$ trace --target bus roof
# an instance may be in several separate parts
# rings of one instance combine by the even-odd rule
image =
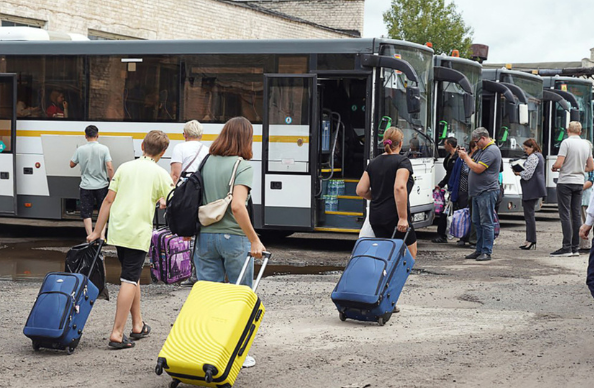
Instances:
[[[439,65],[443,62],[446,61],[451,62],[455,62],[471,66],[476,67],[480,69],[483,67],[479,62],[464,58],[448,56],[446,55],[435,55],[434,57],[434,61],[435,65]]]
[[[556,81],[562,81],[567,83],[588,85],[594,88],[594,82],[590,79],[562,76],[546,76],[542,77],[544,82],[544,87],[548,88],[553,87]]]
[[[344,53],[378,53],[380,44],[388,44],[420,50],[432,54],[433,50],[425,46],[410,42],[387,39],[276,39],[274,40],[139,40],[87,41],[83,42],[77,41],[65,42],[49,41],[3,42],[0,54],[5,55],[164,55],[197,54],[321,54]]]
[[[526,72],[511,70],[504,68],[498,69],[483,69],[483,79],[492,80],[500,80],[500,76],[504,74],[508,74],[512,76],[517,77],[528,79],[539,82],[543,82],[543,78],[537,75],[534,75]]]

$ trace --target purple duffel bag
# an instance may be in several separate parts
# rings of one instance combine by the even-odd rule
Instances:
[[[184,241],[183,237],[180,237],[172,233],[169,229],[165,227],[153,231],[149,253],[149,257],[151,261],[151,276],[154,282],[162,281],[167,284],[179,282],[189,278],[191,275],[191,269],[192,251],[190,247],[190,241]]]

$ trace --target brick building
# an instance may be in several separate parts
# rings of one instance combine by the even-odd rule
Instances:
[[[115,0],[38,0],[34,2],[19,0],[3,0],[0,12],[1,26],[31,26],[45,29],[49,31],[75,33],[94,39],[249,39],[272,38],[345,38],[361,37],[363,29],[364,0],[172,0],[165,2],[150,0],[142,0],[131,2]]]

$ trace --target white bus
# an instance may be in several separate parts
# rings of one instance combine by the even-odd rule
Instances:
[[[79,169],[69,169],[68,161],[77,146],[84,143],[83,131],[88,124],[98,125],[101,142],[109,147],[116,166],[141,155],[140,143],[147,132],[154,129],[164,130],[172,141],[160,164],[167,170],[173,147],[183,140],[182,129],[186,120],[197,119],[205,125],[204,143],[211,144],[228,118],[243,115],[254,124],[254,186],[253,193],[255,228],[288,234],[294,231],[317,231],[358,232],[364,218],[365,201],[355,196],[354,189],[369,160],[378,154],[382,134],[387,124],[398,125],[405,133],[404,152],[409,151],[409,144],[421,146],[411,152],[416,182],[410,199],[412,212],[417,228],[430,224],[433,218],[432,194],[433,156],[430,138],[433,51],[423,45],[384,39],[344,39],[340,40],[169,41],[3,42],[0,57],[0,134],[5,147],[0,155],[0,213],[14,217],[62,220],[78,218]],[[47,114],[51,96],[61,92],[69,105],[66,117],[50,118]]]
[[[593,137],[592,92],[593,84],[590,79],[557,76],[551,77],[543,77],[545,96],[544,116],[543,155],[546,160],[546,178],[547,196],[544,203],[557,204],[556,186],[559,173],[550,171],[556,161],[561,142],[567,137],[567,128],[570,121],[579,121],[582,126],[582,138],[592,141]]]
[[[509,162],[526,156],[522,147],[524,141],[533,137],[542,148],[542,127],[543,81],[541,77],[523,72],[503,69],[483,69],[483,89],[482,126],[488,129],[501,151],[503,161],[502,182],[504,190],[502,202],[499,208],[499,213],[516,212],[522,212],[520,176],[515,176]]]
[[[438,148],[438,157],[435,169],[435,184],[439,183],[446,174],[443,164],[446,153],[444,146],[445,138],[452,137],[457,139],[459,145],[468,148],[471,132],[479,126],[481,121],[482,67],[480,63],[463,58],[440,55],[434,57],[434,114],[435,142]]]

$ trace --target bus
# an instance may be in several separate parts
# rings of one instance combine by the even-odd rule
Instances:
[[[433,149],[430,135],[433,62],[433,50],[422,45],[386,39],[338,39],[332,40],[88,41],[47,41],[3,42],[0,57],[0,139],[5,146],[0,154],[0,212],[5,216],[57,220],[79,218],[78,200],[79,168],[69,169],[69,160],[78,145],[84,144],[83,131],[88,124],[98,125],[101,142],[109,147],[115,167],[140,156],[142,138],[149,130],[164,130],[172,142],[159,164],[168,171],[172,148],[183,140],[182,129],[186,121],[196,119],[204,125],[203,141],[207,146],[215,139],[227,120],[241,114],[254,124],[254,186],[252,192],[255,228],[287,235],[296,231],[358,232],[364,220],[365,201],[355,195],[355,187],[369,160],[382,152],[382,135],[387,127],[397,124],[405,133],[404,151],[410,155],[414,170],[415,183],[410,199],[412,216],[416,227],[428,226],[433,220]],[[46,112],[57,92],[68,102],[68,114],[50,118]]]
[[[541,77],[523,72],[503,68],[501,69],[483,69],[482,116],[482,126],[488,130],[501,151],[503,163],[502,173],[503,198],[498,213],[522,212],[520,177],[514,175],[509,162],[525,157],[522,145],[525,140],[533,137],[542,148],[542,127],[543,81]]]
[[[435,168],[435,184],[442,180],[446,173],[443,167],[443,161],[446,155],[444,144],[445,138],[452,137],[457,138],[458,144],[468,149],[471,133],[481,121],[482,65],[475,61],[451,56],[440,55],[434,57],[434,119],[433,126],[436,130],[434,136],[434,140],[438,150],[438,157]]]
[[[570,121],[579,121],[582,126],[582,137],[592,142],[593,138],[592,92],[593,83],[590,79],[556,76],[543,77],[545,93],[549,94],[550,98],[545,100],[543,121],[543,146],[543,155],[546,161],[545,171],[547,192],[545,203],[557,204],[556,186],[559,173],[551,170],[552,166],[556,162],[561,143],[567,136],[567,128]]]

